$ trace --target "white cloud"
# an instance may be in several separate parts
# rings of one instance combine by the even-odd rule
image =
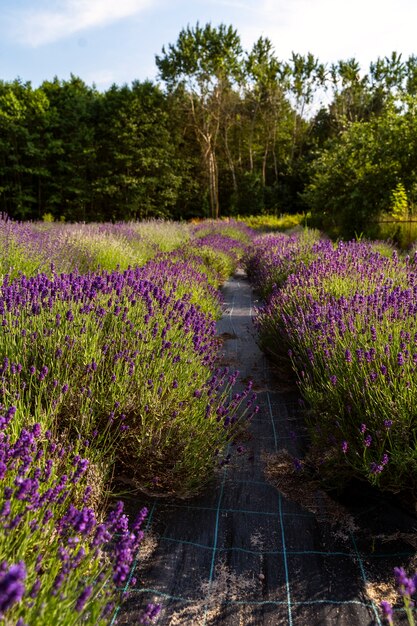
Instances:
[[[415,52],[415,25],[417,21],[417,3],[413,0],[259,0],[246,0],[246,11],[245,20],[241,19],[238,30],[241,35],[244,46],[248,48],[261,35],[269,37],[274,45],[278,56],[283,59],[288,59],[292,51],[302,53],[311,52],[323,62],[333,61],[355,57],[360,61],[363,69],[367,69],[370,61],[389,54],[394,50],[401,52],[406,56]]]
[[[109,25],[114,22],[134,15],[139,13],[153,4],[153,0],[62,0],[52,8],[23,10],[16,19],[14,30],[16,38],[20,42],[34,47],[56,41],[73,34],[90,28]]]

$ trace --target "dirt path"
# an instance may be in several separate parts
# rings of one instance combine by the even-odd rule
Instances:
[[[303,432],[297,397],[289,392],[276,391],[277,385],[266,361],[256,344],[251,319],[253,302],[251,288],[243,273],[239,273],[223,287],[227,308],[217,330],[224,338],[224,362],[241,372],[242,377],[253,380],[260,410],[252,424],[243,455],[233,455],[230,463],[219,470],[216,480],[202,496],[186,502],[159,500],[145,502],[150,508],[147,537],[141,549],[139,561],[130,574],[137,578],[136,588],[117,619],[118,624],[129,625],[137,623],[138,611],[149,601],[163,604],[158,624],[162,626],[188,625],[263,626],[381,625],[373,599],[381,600],[378,585],[368,585],[369,571],[373,579],[411,555],[410,545],[398,544],[388,554],[376,543],[370,551],[364,533],[358,526],[358,519],[375,519],[379,514],[379,501],[365,498],[354,515],[307,483],[294,468],[293,458],[301,455]]]

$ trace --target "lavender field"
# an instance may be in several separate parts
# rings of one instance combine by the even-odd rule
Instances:
[[[6,624],[108,624],[121,601],[121,593],[142,538],[146,508],[130,521],[115,495],[121,489],[185,497],[197,492],[221,463],[227,443],[232,443],[255,407],[249,387],[240,393],[232,393],[238,373],[217,367],[218,340],[214,323],[221,313],[221,296],[218,288],[233,271],[252,235],[251,229],[233,222],[191,225],[157,222],[105,225],[17,223],[4,217],[0,221],[1,398],[0,403],[1,542],[0,613]],[[143,612],[143,623],[150,623],[158,614],[158,606],[148,606]]]
[[[202,491],[213,475],[229,458],[257,408],[250,378],[246,388],[237,371],[219,366],[221,339],[215,331],[222,312],[221,285],[242,263],[262,302],[254,315],[258,342],[287,381],[296,380],[303,402],[308,441],[304,458],[293,458],[295,472],[319,479],[330,489],[342,488],[353,480],[364,481],[383,492],[398,494],[411,510],[416,505],[416,475],[415,372],[417,365],[417,269],[414,255],[400,256],[392,246],[379,242],[331,242],[310,229],[294,235],[258,234],[238,221],[204,221],[192,224],[157,221],[110,224],[18,223],[3,216],[0,222],[0,260],[1,380],[0,423],[1,533],[0,614],[5,624],[114,624],[129,586],[138,586],[132,573],[146,528],[147,508],[128,518],[122,496],[139,492],[153,498],[188,498]],[[411,599],[417,582],[398,567],[395,578],[411,621]],[[159,604],[152,603],[143,608],[139,623],[150,624],[158,618]],[[385,601],[380,608],[392,624],[392,606]]]

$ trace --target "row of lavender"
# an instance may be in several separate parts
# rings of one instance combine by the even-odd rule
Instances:
[[[155,493],[186,495],[196,491],[221,461],[226,444],[234,441],[243,421],[254,409],[251,390],[231,394],[238,373],[215,369],[218,343],[214,324],[221,311],[220,295],[215,287],[231,272],[251,234],[247,228],[234,224],[203,223],[195,226],[149,225],[147,239],[136,225],[72,227],[20,224],[4,219],[0,222],[1,262],[4,275],[0,289],[0,478],[3,484],[0,493],[0,616],[7,624],[109,624],[141,541],[145,510],[130,524],[121,503],[105,514],[104,497],[109,494],[111,479]],[[91,264],[102,258],[110,241],[119,250],[118,269],[92,269]],[[142,240],[149,259],[142,267],[125,265],[133,249],[140,255]],[[89,272],[82,274],[75,268],[84,264],[90,235]],[[158,611],[151,605],[143,615],[143,623],[149,623]],[[148,236],[152,228],[160,233],[158,243]],[[84,238],[82,247],[73,230],[77,228]],[[64,274],[69,262],[74,270]],[[55,263],[48,267],[47,256]],[[176,244],[169,242],[171,232]]]
[[[300,236],[268,236],[255,239],[246,260],[247,270],[266,303],[257,312],[256,321],[261,345],[285,372],[290,359],[301,393],[307,404],[305,412],[311,447],[303,463],[321,474],[330,486],[339,487],[355,476],[385,490],[407,493],[410,499],[415,500],[417,485],[417,430],[416,411],[417,389],[415,382],[417,363],[417,260],[415,256],[401,259],[388,244],[366,242],[332,243],[319,238],[318,233],[306,231]],[[403,601],[407,622],[413,626],[417,574],[409,578],[403,568],[394,569],[397,590]],[[380,605],[387,624],[394,625],[393,607],[384,600]],[[304,464],[295,458],[295,466],[298,470]]]
[[[256,239],[247,260],[247,270],[267,303],[258,311],[256,320],[261,344],[282,366],[287,367],[289,355],[296,373],[300,390],[309,408],[306,418],[312,445],[308,459],[327,480],[339,486],[354,476],[390,491],[408,490],[417,493],[417,424],[416,417],[417,395],[416,375],[417,361],[417,267],[415,258],[400,259],[394,250],[386,245],[368,242],[333,243],[319,238],[317,233],[308,232],[300,236],[267,236]]]

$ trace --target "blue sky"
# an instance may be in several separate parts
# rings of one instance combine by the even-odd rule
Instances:
[[[160,54],[162,45],[175,42],[181,29],[189,24],[221,23],[232,24],[240,34],[244,46],[247,50],[261,34],[270,38],[280,59],[288,59],[292,51],[303,53],[310,51],[326,63],[355,56],[366,70],[370,61],[388,55],[394,50],[406,56],[417,52],[417,4],[416,0],[141,0],[0,0],[0,79],[9,80],[19,77],[36,85],[55,76],[65,80],[72,73],[103,91],[113,83],[122,84],[137,79],[156,79],[155,54]]]

